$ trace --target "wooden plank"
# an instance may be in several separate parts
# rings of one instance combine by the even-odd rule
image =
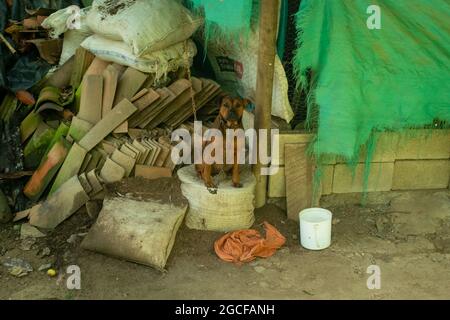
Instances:
[[[285,167],[286,185],[287,207],[287,213],[289,219],[298,221],[298,215],[301,210],[312,206],[313,188],[313,166],[307,156],[306,152],[308,144],[285,144]]]

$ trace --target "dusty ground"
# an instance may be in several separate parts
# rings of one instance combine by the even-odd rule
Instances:
[[[37,241],[30,249],[19,238],[19,231],[12,224],[0,227],[0,261],[10,257],[23,258],[36,270],[21,278],[12,277],[4,266],[0,266],[0,299],[450,299],[450,193],[446,191],[383,193],[371,195],[365,207],[358,205],[355,196],[324,198],[323,206],[334,211],[333,239],[332,247],[320,252],[307,251],[298,244],[298,225],[286,219],[284,211],[272,204],[256,212],[257,220],[256,229],[264,219],[276,226],[288,238],[287,245],[272,257],[241,266],[237,266],[219,261],[213,250],[213,243],[221,233],[193,231],[182,226],[167,266],[167,273],[161,273],[150,268],[85,251],[77,246],[92,222],[84,211],[80,211],[48,237]],[[64,270],[67,265],[76,263],[81,269],[81,290],[67,290]],[[381,290],[369,290],[366,285],[368,275],[366,271],[369,265],[378,265],[381,269]],[[48,262],[54,263],[59,270],[59,277],[51,278],[37,268]],[[39,258],[43,247],[47,247],[51,250],[50,256]],[[71,234],[82,234],[72,244],[66,243]]]

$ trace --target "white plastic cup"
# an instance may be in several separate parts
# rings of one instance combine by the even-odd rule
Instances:
[[[320,208],[310,208],[301,211],[299,214],[300,234],[301,245],[305,248],[311,250],[322,250],[330,246],[331,242],[332,213],[328,210]]]

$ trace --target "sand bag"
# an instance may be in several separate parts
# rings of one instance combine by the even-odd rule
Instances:
[[[114,62],[131,67],[146,73],[156,73],[156,80],[164,77],[169,72],[178,70],[181,66],[186,66],[187,63],[192,64],[193,59],[197,52],[196,46],[193,41],[189,40],[173,45],[165,49],[147,54],[140,57],[133,54],[131,49],[122,41],[116,41],[108,39],[98,35],[93,35],[86,39],[81,46],[103,60]]]
[[[113,256],[130,261],[150,266],[163,271],[173,246],[177,232],[183,220],[187,207],[187,202],[181,195],[179,184],[175,179],[166,178],[157,180],[133,179],[123,180],[117,184],[112,186],[113,192],[108,188],[108,195],[104,202],[102,210],[97,220],[81,244],[82,248]],[[128,196],[118,196],[126,193]]]
[[[148,53],[164,49],[170,46],[183,41],[191,37],[191,36],[204,21],[200,18],[194,18],[189,11],[178,2],[174,0],[161,0],[157,1],[139,0],[95,0],[89,13],[87,18],[87,22],[89,26],[94,32],[112,40],[122,41],[125,42],[135,56],[141,56]]]
[[[189,209],[186,218],[186,224],[190,229],[219,231],[226,232],[250,228],[254,222],[254,199],[256,180],[248,167],[241,168],[241,178],[242,188],[235,188],[232,184],[231,177],[221,174],[212,178],[218,187],[215,193],[209,192],[204,183],[198,176],[193,165],[178,170],[177,174],[182,183],[181,187],[183,194],[189,201]]]
[[[257,68],[258,58],[259,32],[253,32],[248,41],[239,48],[234,48],[229,42],[219,41],[209,41],[207,55],[216,77],[218,81],[226,91],[235,92],[255,102],[256,94]],[[289,123],[293,119],[294,115],[288,96],[288,83],[284,68],[278,56],[276,56],[274,63],[274,77],[273,86],[272,109],[271,114],[284,120]]]
[[[57,38],[64,33],[64,38],[63,47],[59,63],[59,65],[62,65],[74,55],[77,49],[83,41],[93,33],[87,25],[86,20],[87,13],[90,9],[90,7],[81,9],[77,6],[74,5],[57,11],[44,20],[42,24],[43,27],[50,30],[50,37]]]

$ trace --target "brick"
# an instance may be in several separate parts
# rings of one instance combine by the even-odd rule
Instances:
[[[155,165],[160,167],[164,166],[165,161],[166,163],[167,158],[171,156],[171,145],[169,144],[161,143],[155,140],[153,141],[158,144],[161,148],[161,152],[157,159],[156,160]]]
[[[105,61],[97,57],[96,56],[86,71],[84,77],[83,76],[83,81],[85,80],[87,76],[92,75],[102,75],[104,71],[111,63],[112,62]]]
[[[30,213],[30,218],[29,223],[34,226],[46,229],[53,229],[69,217],[84,205],[85,205],[89,198],[79,180],[77,175],[75,175],[63,183],[58,190],[48,197],[48,199],[41,204],[34,212]]]
[[[136,140],[134,140],[132,144],[132,146],[136,148],[141,154],[142,155],[138,158],[136,163],[139,164],[144,164],[149,154],[149,150],[150,151],[147,146]]]
[[[100,176],[102,180],[106,183],[112,183],[117,182],[124,178],[125,174],[125,169],[118,164],[116,163],[108,157],[105,162],[104,166],[100,172]]]
[[[137,160],[140,153],[139,151],[135,151],[135,149],[130,148],[129,145],[125,144],[121,146],[120,151]]]
[[[76,50],[72,74],[70,82],[70,85],[75,89],[79,87],[86,71],[94,59],[95,57],[93,54],[81,47]]]
[[[82,172],[88,172],[93,170],[96,169],[103,156],[102,153],[95,149],[90,152],[91,157],[84,171]]]
[[[154,141],[150,139],[147,139],[142,141],[142,143],[146,144],[150,149],[149,158],[148,156],[146,164],[152,166],[156,164],[156,161],[159,156],[160,152],[161,154],[161,149]]]
[[[68,180],[72,177],[78,175],[82,165],[85,157],[88,152],[78,144],[74,143],[67,156],[56,178],[50,191],[50,195],[56,192],[63,183]]]
[[[156,179],[166,177],[170,177],[172,176],[172,172],[169,168],[155,167],[143,165],[136,165],[135,172],[135,177],[142,177],[146,179]]]
[[[96,194],[103,190],[103,187],[97,175],[96,170],[90,170],[86,175],[88,181],[92,188],[92,190],[89,196],[95,195]]]
[[[87,167],[92,158],[92,155],[89,153],[87,153],[85,157],[81,167],[79,171],[80,174],[86,172]]]
[[[82,92],[80,100],[80,108],[77,117],[86,121],[94,124],[101,120],[102,114],[103,87],[103,75],[85,75],[82,85]]]
[[[137,108],[127,100],[123,100],[110,112],[92,128],[88,134],[86,134],[80,142],[80,145],[87,151],[91,150],[98,144],[109,134],[121,123],[125,120],[137,110]]]
[[[112,65],[109,65],[103,72],[103,78],[104,84],[102,104],[102,118],[106,116],[112,109],[113,107],[118,80],[119,74],[118,70]]]
[[[34,112],[30,112],[27,117],[23,120],[20,126],[21,138],[21,142],[24,143],[35,131],[42,122],[43,120],[40,114]]]
[[[143,111],[143,110],[151,105],[155,102],[160,98],[160,96],[155,90],[151,89],[148,92],[141,97],[132,102],[138,108],[139,112]]]
[[[450,159],[450,129],[433,129],[431,130],[408,130],[399,134],[399,141],[396,156],[397,160],[429,159]]]
[[[68,123],[62,122],[61,122],[54,135],[45,153],[45,155],[47,155],[51,148],[63,138],[65,138],[67,135],[69,131],[69,127]]]
[[[114,103],[116,106],[121,100],[126,99],[131,100],[133,97],[140,89],[148,77],[148,75],[130,67],[125,70],[125,71],[119,81],[117,87]],[[128,130],[128,125],[125,121],[114,129],[114,133],[126,133]]]
[[[31,138],[24,149],[24,163],[26,168],[34,168],[38,167],[43,157],[55,134],[55,130],[43,122],[41,122]]]
[[[371,163],[370,173],[369,173],[367,190],[363,190],[363,182],[364,164],[357,164],[355,170],[355,174],[353,177],[352,170],[346,164],[338,164],[335,166],[333,182],[333,193],[348,193],[368,191],[370,192],[375,191],[390,191],[392,187],[394,163]]]
[[[83,137],[92,129],[94,125],[90,122],[82,119],[78,117],[74,116],[72,119],[72,121],[69,129],[68,134],[74,141],[79,142],[80,142]]]
[[[83,187],[84,191],[88,194],[91,193],[93,189],[89,182],[85,173],[83,173],[78,176],[80,182]]]
[[[30,179],[25,186],[23,192],[30,200],[37,201],[41,196],[56,174],[66,158],[71,146],[65,139],[61,138],[60,137],[60,141],[55,144],[44,158],[38,168]]]
[[[449,184],[450,170],[450,160],[400,160],[395,162],[394,173],[393,190],[403,190],[426,189],[436,189],[447,188]]]

